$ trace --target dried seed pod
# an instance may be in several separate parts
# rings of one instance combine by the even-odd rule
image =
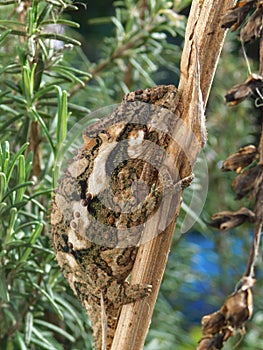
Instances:
[[[239,151],[230,155],[224,162],[222,168],[223,171],[235,171],[238,173],[242,172],[243,169],[253,162],[256,158],[258,154],[257,148],[253,145],[249,145],[239,149]]]
[[[209,337],[205,337],[200,340],[198,346],[196,350],[217,350],[223,348],[224,334],[216,334],[215,336]]]
[[[245,19],[250,11],[255,5],[256,4],[256,0],[243,0],[245,1],[241,1],[235,6],[226,11],[226,12],[222,19],[222,28],[231,28],[231,31],[234,31],[239,28],[242,23]]]
[[[241,30],[240,35],[242,41],[246,43],[254,40],[262,35],[263,23],[263,6],[261,5],[262,6],[258,6],[257,10],[254,13],[249,19],[246,24]]]
[[[255,284],[256,280],[250,277],[244,277],[241,282],[239,288],[225,300],[223,307],[221,309],[225,316],[226,320],[230,326],[237,330],[242,330],[246,321],[252,316],[253,310],[253,297],[251,287]]]
[[[210,335],[212,334],[213,335],[220,332],[223,327],[224,327],[225,323],[225,315],[219,310],[211,314],[203,316],[202,321],[202,332],[204,336]]]
[[[261,184],[263,180],[263,164],[259,164],[253,168],[250,169],[245,171],[236,178],[232,183],[232,187],[233,189],[236,193],[236,199],[240,199],[247,195],[248,195],[250,200],[257,194],[259,187]]]
[[[244,325],[244,322],[248,320],[251,317],[253,309],[252,299],[253,301],[251,289],[247,289],[246,291],[237,292],[230,296],[225,302],[223,307],[223,311],[226,315],[226,318],[230,325],[235,329],[242,329]]]
[[[236,105],[252,95],[255,90],[259,88],[263,88],[263,78],[262,76],[258,74],[252,73],[244,83],[238,84],[232,87],[225,96],[226,102],[233,106]]]
[[[202,319],[202,332],[203,336],[198,345],[197,350],[215,350],[223,348],[223,343],[236,334],[238,330],[241,334],[245,332],[244,323],[252,316],[253,308],[253,301],[251,288],[252,288],[256,281],[254,278],[247,276],[243,277],[235,291],[225,301],[221,309],[209,315],[204,316]]]
[[[255,218],[255,214],[250,210],[244,207],[243,207],[238,210],[238,211],[234,212],[230,211],[224,211],[216,213],[211,217],[212,221],[209,225],[216,228],[220,230],[224,230],[225,231],[241,225],[245,222],[253,222]]]

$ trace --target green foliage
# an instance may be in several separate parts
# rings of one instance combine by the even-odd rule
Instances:
[[[138,89],[142,89],[154,85],[158,82],[165,81],[167,77],[172,75],[174,81],[177,82],[179,75],[179,61],[181,50],[171,42],[179,34],[183,35],[185,26],[185,16],[179,16],[176,12],[172,10],[173,3],[165,0],[145,1],[123,0],[114,2],[115,10],[115,15],[106,17],[93,18],[88,22],[95,32],[101,23],[110,25],[112,36],[106,35],[96,43],[96,47],[89,48],[94,53],[94,49],[99,59],[95,62],[90,62],[85,56],[81,64],[88,69],[93,76],[93,80],[82,93],[78,95],[78,100],[80,99],[83,105],[87,105],[92,109],[111,104],[116,101],[120,101],[124,93]],[[88,47],[89,40],[93,40],[87,32],[82,39]],[[76,88],[71,91],[71,94],[75,94]],[[182,43],[182,37],[177,41]]]
[[[67,122],[72,110],[78,110],[78,106],[68,103],[68,89],[76,84],[83,84],[90,78],[90,74],[69,66],[64,59],[64,53],[75,45],[79,45],[78,41],[65,34],[56,34],[54,25],[77,27],[77,23],[61,18],[62,10],[75,9],[70,2],[56,1],[35,1],[27,3],[11,2],[0,2],[1,58],[0,72],[1,76],[0,95],[0,273],[0,349],[64,349],[59,340],[77,343],[89,327],[86,318],[80,324],[78,312],[83,313],[79,304],[66,299],[65,291],[66,287],[60,272],[54,262],[54,254],[51,248],[48,232],[48,216],[50,196],[53,189],[52,175],[55,170],[53,166],[67,133]],[[89,349],[91,341],[87,337],[81,341]],[[61,293],[65,294],[65,299],[61,299]]]

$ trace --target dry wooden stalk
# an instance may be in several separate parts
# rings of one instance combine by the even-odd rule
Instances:
[[[255,264],[259,254],[259,250],[262,233],[263,221],[263,184],[261,183],[260,187],[257,194],[255,204],[254,210],[256,218],[254,229],[254,243],[252,247],[250,255],[245,272],[245,276],[254,276]],[[263,164],[263,108],[261,105],[260,109],[261,115],[261,133],[260,140],[258,148],[259,156],[259,164]],[[263,34],[261,34],[259,45],[260,45],[259,52],[259,63],[260,61],[259,73],[262,77],[263,73]]]
[[[224,40],[225,32],[220,26],[221,16],[229,7],[234,5],[236,1],[232,0],[193,0],[186,31],[185,44],[182,56],[179,89],[180,102],[178,106],[177,114],[185,123],[189,132],[189,138],[187,148],[187,157],[192,166],[195,161],[199,152],[203,146],[205,141],[204,110]],[[180,207],[180,192],[170,205],[176,206],[175,217],[165,231],[144,245],[140,246],[132,273],[131,283],[149,283],[153,285],[153,293],[144,300],[123,306],[111,350],[139,350],[143,347],[150,323],[153,310],[165,268]],[[181,177],[189,175],[191,170],[180,149],[172,151],[175,168],[179,169]],[[146,225],[146,231],[155,229]],[[191,136],[194,132],[196,139]]]

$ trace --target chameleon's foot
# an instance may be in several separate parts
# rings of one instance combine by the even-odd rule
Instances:
[[[131,285],[127,283],[127,284],[124,285],[122,303],[125,304],[131,303],[150,295],[150,294],[152,290],[152,286],[148,284],[135,284]]]

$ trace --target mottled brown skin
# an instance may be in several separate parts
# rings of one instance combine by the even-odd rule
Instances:
[[[95,347],[100,350],[105,339],[107,350],[110,349],[122,305],[133,302],[148,295],[151,291],[151,285],[130,285],[126,280],[132,270],[141,236],[144,223],[158,207],[163,193],[163,187],[158,176],[158,169],[162,161],[162,154],[144,147],[145,160],[139,158],[141,150],[137,148],[137,144],[143,145],[147,140],[164,149],[169,145],[170,137],[168,133],[160,132],[149,125],[147,118],[141,123],[150,105],[163,107],[160,116],[165,123],[175,116],[170,112],[165,112],[166,108],[174,112],[178,99],[176,87],[170,85],[156,87],[131,93],[127,95],[121,105],[108,117],[87,128],[83,134],[84,144],[67,168],[60,180],[52,205],[51,223],[53,243],[58,263],[76,296],[81,300],[92,323]],[[157,159],[155,167],[146,161],[147,157]],[[171,119],[167,124],[173,126]],[[106,317],[101,316],[104,310]],[[107,191],[110,185],[111,192]]]

